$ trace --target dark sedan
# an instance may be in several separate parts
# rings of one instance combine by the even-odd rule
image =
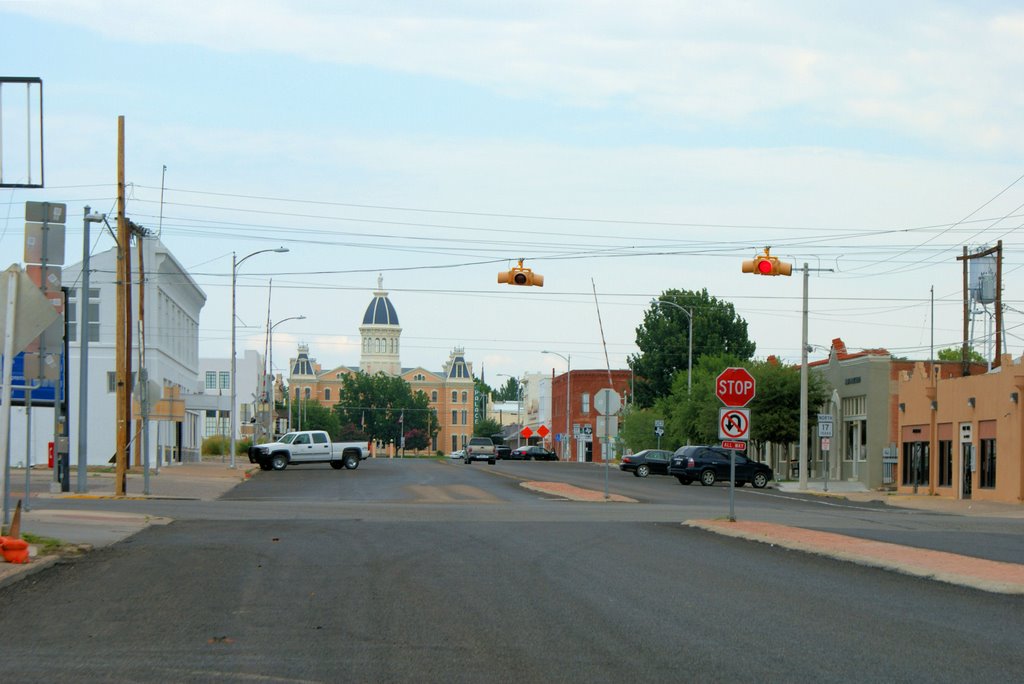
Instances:
[[[512,450],[508,458],[511,459],[534,460],[558,460],[558,455],[554,452],[550,451],[539,445],[533,445],[531,446],[525,446]]]
[[[676,477],[681,484],[687,485],[694,481],[700,481],[702,485],[709,486],[720,480],[728,482],[730,474],[730,450],[709,446],[686,446],[677,450],[671,460],[669,474]],[[748,482],[755,488],[764,488],[773,477],[773,470],[766,464],[753,461],[738,453],[733,452],[735,460],[735,482],[738,487]]]
[[[655,449],[647,449],[622,458],[619,467],[622,471],[631,472],[638,477],[645,477],[651,473],[667,475],[670,462],[673,455],[671,451]]]

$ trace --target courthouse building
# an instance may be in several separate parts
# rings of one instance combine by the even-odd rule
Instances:
[[[288,383],[291,401],[313,401],[330,408],[337,402],[345,375],[362,372],[369,374],[383,373],[392,377],[400,377],[409,384],[413,393],[420,391],[426,395],[437,415],[440,431],[431,444],[431,450],[451,451],[463,448],[473,434],[474,424],[474,383],[471,363],[466,360],[463,347],[455,347],[439,370],[417,367],[405,368],[400,363],[400,339],[402,330],[396,310],[383,287],[382,278],[378,277],[378,287],[366,309],[360,326],[361,352],[359,365],[323,369],[310,354],[309,345],[299,345],[297,357],[290,359]]]

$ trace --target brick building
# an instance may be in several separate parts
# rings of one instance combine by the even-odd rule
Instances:
[[[554,449],[564,461],[567,446],[570,460],[582,462],[603,462],[606,455],[610,461],[617,458],[613,442],[610,452],[605,454],[597,430],[597,414],[593,402],[597,392],[610,386],[620,395],[624,406],[631,397],[632,370],[573,370],[553,378],[551,393],[551,429],[560,435]],[[563,436],[566,424],[566,395],[569,391],[569,436],[567,443]]]

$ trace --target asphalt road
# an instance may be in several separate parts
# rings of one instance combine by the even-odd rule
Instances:
[[[129,507],[148,506],[178,519],[0,590],[0,642],[7,681],[101,680],[114,681],[518,681],[1003,681],[1024,668],[1024,597],[989,594],[706,533],[677,524],[685,518],[722,516],[726,488],[681,487],[669,478],[641,479],[613,471],[616,492],[636,497],[640,504],[572,503],[522,489],[519,478],[603,482],[597,467],[557,463],[456,464],[421,461],[369,461],[353,472],[310,466],[259,474],[216,502],[117,502]],[[948,516],[910,516],[864,507],[826,509],[809,502],[745,488],[737,492],[737,515],[819,517],[834,527],[882,527],[939,529]]]

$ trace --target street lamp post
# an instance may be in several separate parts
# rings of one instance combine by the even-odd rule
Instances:
[[[273,418],[275,410],[274,381],[274,372],[272,362],[272,335],[273,331],[278,325],[291,320],[304,320],[306,315],[299,315],[285,318],[269,326],[268,333],[268,362],[270,381],[270,408],[268,412],[271,423],[268,433],[273,438]]]
[[[237,269],[247,259],[258,254],[269,252],[283,253],[288,252],[288,248],[282,246],[277,248],[260,250],[249,254],[240,259],[236,259],[236,253],[232,252],[231,310],[231,358],[230,367],[231,389],[230,424],[230,437],[229,441],[230,457],[230,468],[236,468],[235,460],[237,419],[236,349],[236,291]]]
[[[550,354],[558,356],[567,362],[566,400],[565,419],[565,435],[563,447],[563,455],[566,461],[570,460],[571,452],[570,448],[571,444],[570,421],[571,394],[570,390],[571,386],[571,354],[562,355],[561,353],[545,350],[544,349],[543,354]]]
[[[663,304],[671,306],[679,310],[687,315],[689,324],[688,337],[688,368],[687,379],[688,383],[687,387],[688,393],[688,397],[691,393],[692,385],[692,341],[693,327],[692,308],[689,310],[669,300],[657,299],[652,299],[651,304]]]

